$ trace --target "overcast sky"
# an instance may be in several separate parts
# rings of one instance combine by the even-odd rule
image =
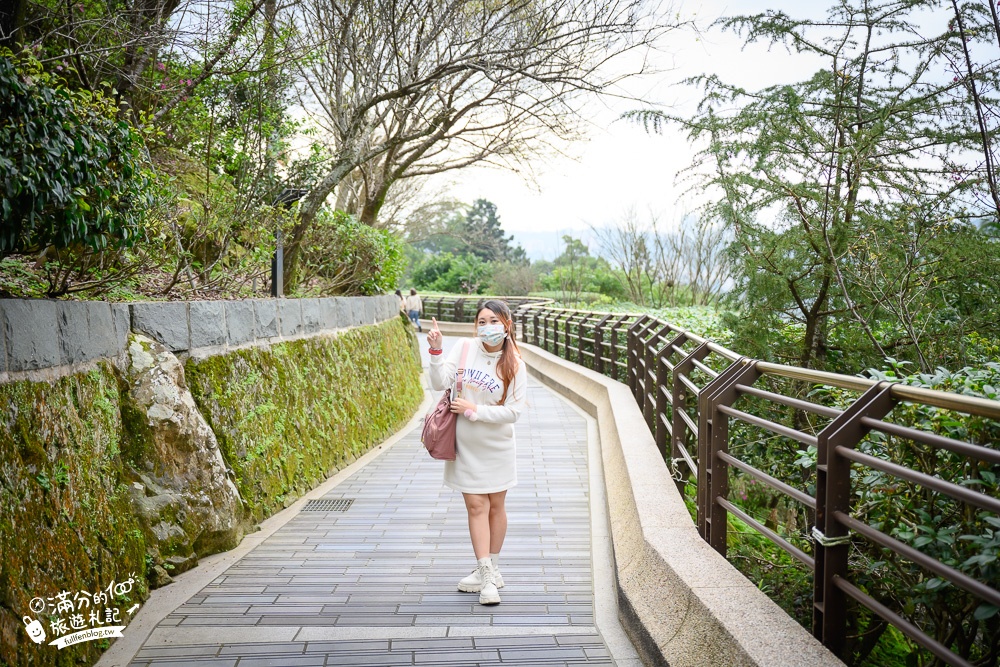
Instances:
[[[630,205],[644,218],[651,209],[663,222],[677,221],[696,204],[684,198],[684,185],[675,183],[676,174],[689,165],[694,151],[682,133],[668,128],[663,135],[650,135],[640,126],[618,119],[621,113],[641,105],[622,99],[592,104],[590,138],[569,147],[574,159],[555,156],[533,162],[534,184],[514,173],[491,168],[469,168],[432,185],[467,203],[481,197],[496,203],[503,228],[514,235],[533,259],[551,259],[561,253],[561,236],[567,233],[588,241],[588,225],[602,226],[614,223]],[[669,33],[657,62],[662,74],[629,84],[629,93],[676,110],[691,110],[698,97],[698,90],[678,83],[686,77],[709,71],[749,89],[807,78],[822,65],[815,59],[789,54],[782,46],[769,50],[759,43],[743,49],[741,40],[732,34],[713,30],[698,35],[691,31]],[[705,0],[697,4],[696,21],[705,27],[721,15],[760,13],[766,9],[784,9],[793,16],[802,16],[802,3],[783,0]],[[811,13],[821,13],[826,3],[816,2]],[[592,252],[596,252],[596,243],[590,242]]]

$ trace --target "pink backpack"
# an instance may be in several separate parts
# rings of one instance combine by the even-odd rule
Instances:
[[[425,418],[421,436],[421,440],[431,457],[441,460],[454,461],[456,457],[456,436],[457,414],[450,412],[452,389],[448,388],[436,406]],[[469,342],[464,340],[464,347],[459,366],[456,372],[455,389],[456,397],[461,394],[465,366],[469,350]]]

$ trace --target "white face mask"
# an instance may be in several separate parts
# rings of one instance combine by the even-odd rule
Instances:
[[[503,324],[491,324],[489,325],[483,325],[478,327],[478,337],[487,344],[491,345],[496,345],[503,341],[507,335]]]

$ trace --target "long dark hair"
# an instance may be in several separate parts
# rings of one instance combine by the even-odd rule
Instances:
[[[507,335],[502,344],[501,356],[497,364],[497,369],[504,386],[502,396],[499,404],[504,405],[510,385],[517,373],[520,357],[520,352],[516,342],[516,326],[509,307],[505,302],[491,299],[484,302],[477,311],[476,320],[478,322],[479,315],[484,309],[488,309],[497,315],[503,324]]]

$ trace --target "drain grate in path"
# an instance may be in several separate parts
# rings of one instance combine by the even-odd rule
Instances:
[[[342,511],[349,509],[355,499],[328,499],[322,498],[308,501],[301,511],[317,511],[321,512]]]

